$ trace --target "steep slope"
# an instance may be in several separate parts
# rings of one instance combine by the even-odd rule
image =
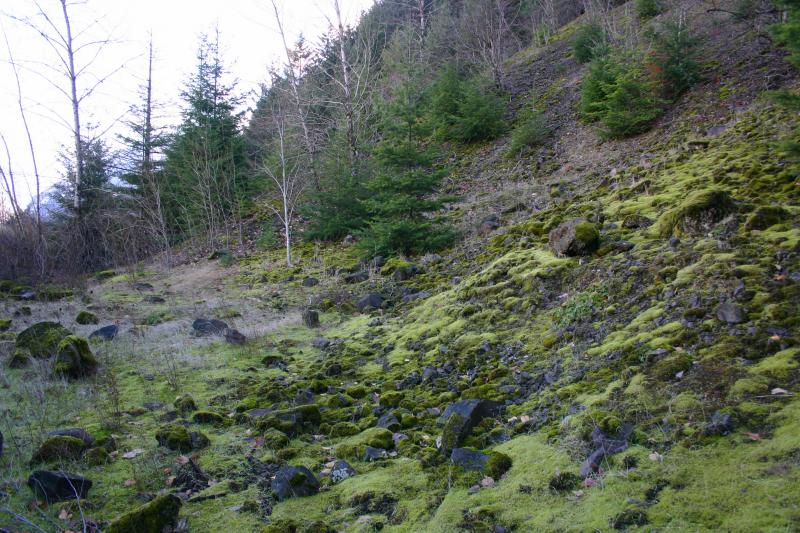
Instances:
[[[799,126],[798,118],[774,105],[764,91],[796,85],[796,77],[767,40],[754,40],[746,25],[716,24],[702,3],[686,2],[708,58],[703,82],[660,118],[651,132],[625,141],[603,142],[577,118],[574,108],[583,69],[569,54],[569,38],[580,19],[566,26],[551,45],[518,53],[507,66],[516,108],[528,97],[542,101],[555,132],[546,147],[518,161],[503,157],[506,141],[452,151],[459,170],[452,183],[463,196],[448,215],[463,228],[463,241],[445,255],[363,264],[349,245],[298,245],[295,267],[282,267],[280,251],[252,254],[233,263],[205,261],[167,272],[156,267],[92,283],[81,300],[31,305],[33,317],[15,316],[9,326],[15,334],[36,321],[56,319],[83,336],[96,327],[74,324],[73,317],[91,301],[95,313],[119,324],[121,333],[114,342],[91,345],[104,370],[92,381],[52,381],[44,364],[5,370],[4,419],[7,508],[48,530],[82,528],[86,516],[101,527],[163,490],[185,498],[180,514],[190,531],[306,531],[792,531],[800,520],[800,349],[797,342],[800,317],[800,165],[784,157],[777,146]],[[81,425],[97,439],[113,436],[117,452],[96,464],[88,457],[56,457],[50,468],[85,474],[96,483],[81,507],[72,501],[34,511],[24,481],[32,469],[26,463],[50,430]],[[553,229],[580,218],[588,254],[556,256]],[[249,337],[244,346],[192,334],[193,319],[220,318]],[[208,446],[160,446],[183,438],[183,428],[208,435]],[[356,302],[367,294],[381,295],[382,305],[357,309]],[[13,514],[0,514],[0,527],[21,528]],[[23,304],[6,298],[1,316],[9,316]],[[321,479],[320,491],[310,482],[309,474]],[[321,324],[303,311],[318,310]]]

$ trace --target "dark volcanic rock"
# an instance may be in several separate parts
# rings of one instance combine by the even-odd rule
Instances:
[[[284,466],[276,473],[275,477],[271,482],[271,489],[276,499],[280,501],[293,497],[297,497],[310,496],[316,494],[319,490],[320,484],[312,472],[307,468],[303,466]]]
[[[551,248],[557,256],[582,256],[589,255],[597,249],[599,245],[600,237],[597,227],[593,224],[584,219],[575,219],[563,223],[554,229],[549,234],[549,240]]]
[[[457,447],[461,440],[469,434],[476,425],[486,418],[495,416],[499,413],[501,406],[498,402],[481,399],[469,399],[459,401],[447,407],[444,412],[438,420],[438,424],[443,424],[441,448],[446,452]]]
[[[302,319],[305,325],[310,328],[314,328],[319,327],[320,324],[318,311],[310,309],[306,309],[302,315]]]
[[[118,335],[119,329],[117,325],[112,324],[100,328],[94,331],[89,335],[89,339],[97,338],[101,340],[110,341],[114,339]]]
[[[377,427],[387,429],[391,431],[395,431],[399,430],[401,426],[399,421],[392,411],[389,411],[381,416],[378,420],[376,424]]]
[[[143,282],[138,282],[133,284],[133,288],[138,291],[150,291],[154,290],[154,286],[149,283]]]
[[[228,326],[224,321],[213,319],[197,319],[193,322],[192,327],[196,334],[200,336],[207,335],[222,335],[227,328],[228,330]]]
[[[325,350],[330,346],[331,342],[327,339],[323,337],[315,337],[312,342],[312,346],[321,350]]]
[[[366,446],[363,461],[368,462],[376,461],[378,460],[387,458],[388,454],[386,450],[381,448],[378,448],[370,446]]]
[[[79,498],[84,500],[92,486],[92,481],[79,475],[62,472],[57,472],[38,470],[32,473],[28,479],[28,486],[38,498],[50,503]]]
[[[159,304],[164,303],[167,301],[162,297],[154,295],[149,295],[144,297],[142,301],[146,303]]]
[[[306,277],[308,278],[304,278],[302,282],[302,286],[307,287],[313,287],[319,284],[319,280],[315,278],[311,277]]]
[[[595,428],[591,435],[591,439],[596,448],[583,463],[580,468],[580,477],[586,478],[599,467],[603,459],[607,456],[622,452],[628,448],[628,440],[633,430],[633,426],[629,424],[622,424],[615,435],[611,436],[607,435],[599,428]]]
[[[467,470],[482,471],[484,468],[490,456],[481,452],[464,448],[454,448],[451,453],[450,460],[452,463]]]
[[[739,306],[730,302],[726,302],[719,305],[716,311],[716,315],[719,320],[731,324],[735,324],[743,322],[745,319],[745,311]]]
[[[236,345],[244,345],[246,342],[246,336],[237,330],[232,328],[226,328],[223,333],[224,338],[228,343]]]
[[[379,309],[383,306],[384,302],[384,298],[378,294],[370,293],[359,299],[356,305],[357,309],[361,312],[367,311],[373,309]]]
[[[66,436],[76,438],[82,440],[86,447],[91,447],[94,442],[94,438],[84,429],[80,428],[66,428],[53,431],[47,434],[50,436]]]
[[[353,284],[367,281],[369,278],[368,272],[364,271],[360,271],[355,273],[345,276],[344,280],[346,283]]]

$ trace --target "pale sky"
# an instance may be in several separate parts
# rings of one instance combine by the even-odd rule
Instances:
[[[74,33],[86,29],[86,33],[76,37],[76,43],[112,36],[115,42],[105,47],[79,83],[79,89],[88,89],[95,81],[124,66],[82,103],[82,122],[101,132],[111,127],[108,141],[122,128],[113,125],[136,99],[137,89],[146,76],[146,48],[151,31],[155,50],[154,97],[165,105],[166,121],[173,124],[178,120],[179,95],[185,81],[195,69],[199,34],[212,32],[215,24],[219,27],[224,60],[241,93],[252,94],[267,77],[267,67],[282,61],[283,51],[270,0],[74,0],[70,13]],[[52,70],[58,61],[55,54],[34,31],[16,20],[36,13],[35,0],[0,0],[0,30],[7,39],[20,70],[23,100],[35,147],[43,191],[59,179],[62,171],[57,156],[60,146],[71,143],[71,132],[67,124],[71,119],[70,101],[52,85],[68,88],[67,82]],[[20,204],[24,207],[35,190],[31,160],[17,102],[17,91],[5,41],[0,41],[0,130],[9,144]],[[328,29],[328,17],[333,18],[332,0],[278,0],[285,29],[293,42],[301,32],[310,43],[315,43]],[[362,12],[371,6],[375,0],[339,0],[347,24],[354,24]],[[59,0],[37,0],[59,26],[63,23]],[[77,66],[90,60],[97,48],[87,48],[84,54],[78,56]],[[0,143],[0,160],[7,166],[6,152]],[[252,95],[247,104],[255,102]]]

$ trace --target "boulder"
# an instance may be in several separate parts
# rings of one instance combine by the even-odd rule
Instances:
[[[40,322],[33,325],[19,333],[16,339],[16,347],[28,350],[33,358],[48,358],[57,355],[60,342],[66,337],[72,335],[72,332],[65,328],[60,323],[52,322]]]
[[[284,466],[278,470],[270,485],[272,491],[275,497],[279,502],[294,497],[300,497],[315,495],[319,490],[320,485],[318,480],[310,470],[303,466]]]
[[[468,399],[459,401],[447,407],[437,422],[443,426],[441,447],[446,453],[457,447],[463,438],[469,435],[473,428],[485,418],[496,416],[501,408],[501,404],[495,401],[480,399]]]
[[[237,330],[232,328],[226,328],[223,333],[224,338],[227,343],[240,346],[245,345],[247,340],[246,336]]]
[[[150,291],[154,290],[154,286],[149,283],[143,282],[137,282],[133,284],[133,288],[138,291]]]
[[[379,460],[384,459],[388,457],[388,453],[385,449],[381,448],[377,448],[372,446],[366,446],[364,450],[364,454],[363,459],[366,462],[370,462]]]
[[[198,411],[193,414],[192,421],[198,424],[207,424],[220,426],[226,424],[226,418],[218,413],[207,411]]]
[[[59,344],[54,367],[54,373],[75,379],[94,374],[97,368],[98,364],[91,351],[87,340],[83,338],[72,335],[63,338]]]
[[[11,368],[22,368],[28,365],[30,361],[31,357],[29,350],[20,348],[16,348],[14,352],[11,357],[8,361],[8,366]]]
[[[193,322],[192,327],[196,335],[200,336],[211,335],[222,335],[227,328],[228,330],[228,326],[224,321],[213,319],[197,319]]]
[[[155,438],[159,444],[173,450],[185,453],[207,447],[209,444],[209,440],[207,436],[199,432],[189,432],[186,427],[178,424],[168,424],[161,427],[156,433]]]
[[[622,224],[623,228],[628,229],[643,229],[648,227],[653,224],[653,220],[647,217],[640,215],[629,215],[623,220]]]
[[[75,323],[82,325],[93,325],[99,323],[99,318],[93,313],[89,311],[84,310],[79,312],[75,319]]]
[[[386,429],[392,431],[396,431],[400,429],[401,425],[398,419],[394,414],[393,411],[388,411],[379,418],[376,424],[377,427]]]
[[[163,297],[155,295],[146,295],[142,300],[142,302],[146,303],[155,304],[161,304],[166,302],[166,301]]]
[[[47,434],[50,436],[67,436],[76,438],[82,440],[84,444],[87,448],[92,446],[94,443],[94,439],[85,429],[81,428],[66,428],[53,431]]]
[[[303,279],[302,284],[303,287],[313,287],[319,284],[319,280],[315,278],[311,277],[307,277]]]
[[[271,412],[263,417],[259,421],[258,425],[260,429],[277,429],[289,435],[298,435],[316,429],[321,422],[321,414],[317,405],[301,405],[293,408]]]
[[[585,219],[580,218],[568,221],[561,224],[549,233],[549,237],[550,247],[557,256],[583,256],[590,255],[598,248],[600,240],[600,235],[596,226]]]
[[[369,273],[365,271],[361,271],[345,276],[344,279],[345,283],[352,284],[364,282],[369,279]]]
[[[91,480],[79,475],[62,472],[58,472],[37,470],[30,475],[27,482],[29,487],[38,499],[43,500],[49,504],[66,500],[85,499],[93,484]]]
[[[144,505],[116,519],[105,529],[105,533],[160,533],[171,528],[176,523],[182,503],[181,499],[173,494],[166,494],[155,498]]]
[[[176,398],[176,399],[173,403],[173,405],[180,414],[186,414],[197,410],[197,406],[192,396],[190,395],[184,395]]]
[[[454,448],[451,453],[450,460],[453,464],[461,467],[467,470],[478,471],[483,471],[489,458],[489,455],[482,452],[465,448]]]
[[[317,310],[307,309],[303,311],[302,317],[303,323],[310,328],[316,328],[320,326],[319,314]]]
[[[602,462],[607,456],[622,452],[628,448],[628,440],[633,430],[633,426],[629,424],[622,424],[617,430],[614,435],[609,435],[604,432],[598,427],[594,429],[591,435],[592,442],[595,446],[595,449],[581,465],[579,473],[581,478],[585,478],[598,469]]]
[[[118,335],[119,329],[117,325],[112,324],[100,328],[92,332],[89,336],[89,340],[96,339],[106,341],[111,341]]]
[[[726,302],[721,304],[717,307],[716,314],[717,319],[728,324],[735,324],[743,322],[746,318],[744,310],[739,306],[730,302]]]
[[[111,457],[108,451],[102,447],[95,447],[86,451],[83,458],[87,465],[92,466],[100,466],[111,462]]]
[[[59,435],[50,437],[44,441],[31,457],[30,464],[32,465],[65,461],[74,461],[79,459],[87,447],[81,439],[70,436]]]
[[[383,297],[378,294],[374,293],[369,293],[357,301],[356,306],[359,312],[363,312],[368,311],[374,309],[379,309],[383,306],[385,301]]]
[[[352,477],[357,474],[357,473],[347,461],[341,460],[337,460],[334,464],[331,470],[330,476],[333,483],[337,483],[346,479]]]

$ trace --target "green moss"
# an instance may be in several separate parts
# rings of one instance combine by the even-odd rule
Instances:
[[[107,533],[160,533],[174,524],[178,517],[182,502],[176,495],[166,494],[155,498],[150,502],[118,518],[111,523],[106,530]]]
[[[192,419],[195,423],[202,424],[209,424],[219,426],[223,426],[227,424],[227,419],[223,416],[218,413],[207,411],[198,411],[193,414]]]
[[[787,210],[779,206],[761,206],[749,215],[745,223],[745,229],[750,230],[763,230],[787,220],[791,215]]]
[[[286,447],[289,444],[290,440],[288,436],[282,432],[276,429],[269,429],[263,434],[264,445],[269,448],[274,450]]]
[[[484,472],[489,476],[498,481],[512,466],[512,461],[510,457],[502,452],[489,452],[489,457],[484,468]]]
[[[205,448],[209,445],[209,438],[203,434],[198,432],[194,434],[194,439],[187,428],[179,424],[167,424],[158,429],[155,436],[158,443],[172,450],[179,451],[186,453],[193,450]]]
[[[789,376],[789,372],[799,367],[798,359],[800,356],[800,348],[789,348],[764,359],[749,369],[750,374],[766,376],[776,380],[786,380]]]
[[[173,405],[178,412],[182,414],[186,414],[197,410],[197,406],[194,399],[191,395],[185,395],[177,397],[173,404]]]
[[[29,350],[21,348],[17,348],[12,355],[8,362],[8,366],[11,368],[22,368],[26,366],[30,363],[31,357]]]
[[[706,227],[721,220],[736,209],[729,192],[721,189],[706,189],[692,192],[679,206],[664,213],[654,226],[656,234],[665,238],[674,234],[678,236],[687,234],[692,235],[702,233]]]
[[[397,407],[404,398],[404,394],[400,391],[389,391],[381,394],[380,399],[380,404],[385,406],[392,407]]]
[[[85,448],[84,441],[78,438],[67,436],[54,436],[48,438],[38,449],[33,455],[30,461],[31,465],[43,463],[51,463],[61,461],[74,461],[79,459]]]
[[[99,320],[97,316],[93,313],[89,311],[84,310],[79,312],[75,319],[75,322],[82,325],[87,325],[98,324]]]
[[[329,434],[332,437],[345,437],[355,435],[359,433],[360,431],[359,427],[355,424],[350,422],[339,422],[331,427]]]
[[[101,466],[106,464],[110,462],[110,457],[109,453],[105,448],[101,447],[96,447],[90,449],[86,451],[83,458],[87,465],[92,466]]]
[[[72,378],[78,378],[93,374],[96,370],[98,364],[89,347],[88,340],[74,335],[69,335],[61,340],[58,346],[54,367],[54,372],[59,375],[63,375]]]
[[[410,262],[399,258],[389,258],[381,269],[381,275],[389,275],[393,273],[398,270],[402,270],[410,268],[412,266]]]
[[[11,327],[12,321],[11,319],[0,319],[0,332],[8,331]]]
[[[16,347],[28,350],[33,358],[46,358],[54,356],[58,354],[60,342],[66,337],[73,334],[59,323],[51,322],[40,322],[33,325],[19,333],[16,340]]]

